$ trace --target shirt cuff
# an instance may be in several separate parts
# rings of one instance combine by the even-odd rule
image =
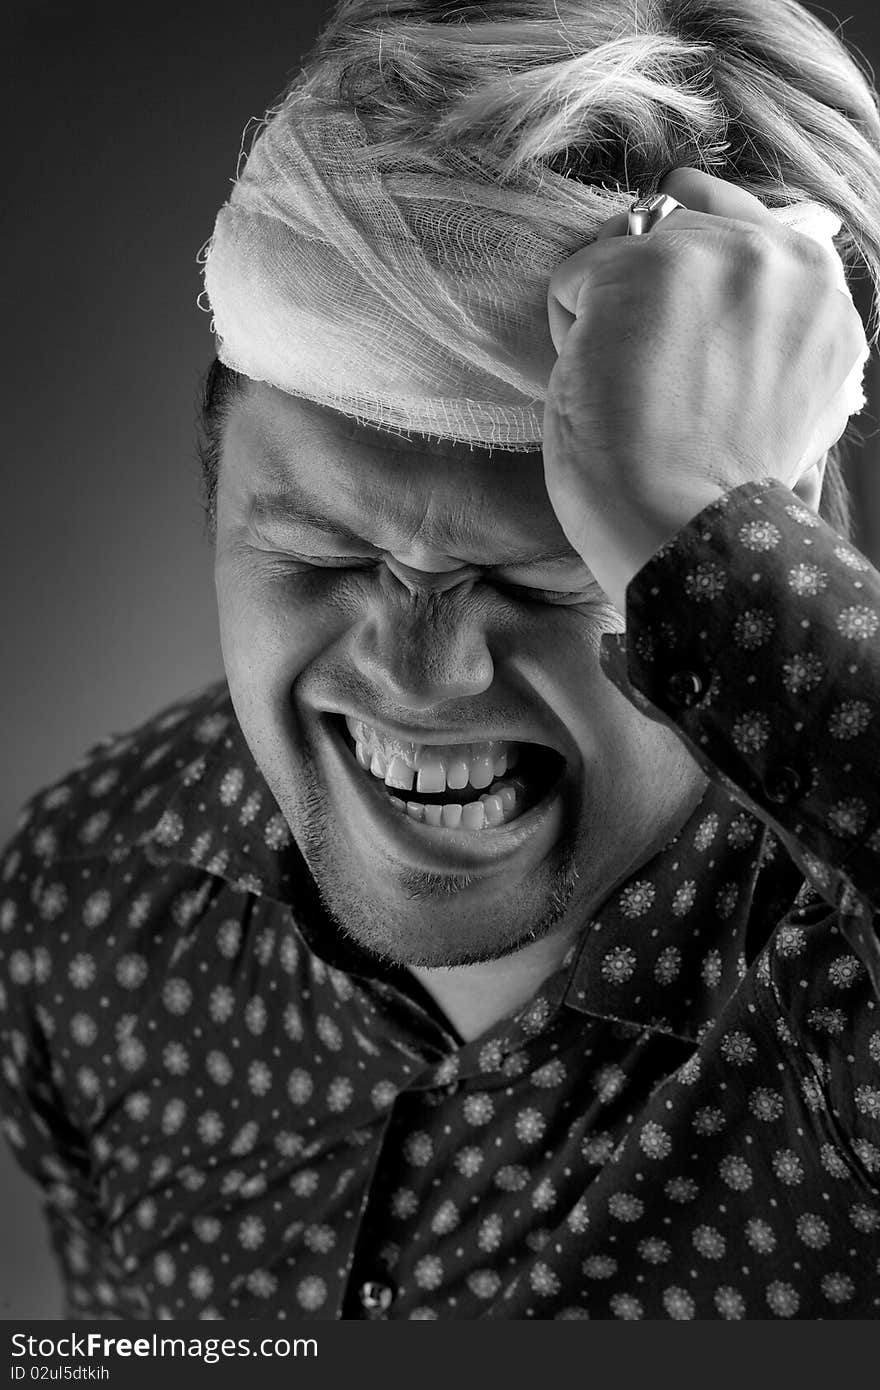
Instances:
[[[880,738],[876,693],[880,685],[880,658],[874,638],[880,627],[880,573],[778,480],[767,480],[736,487],[699,513],[640,570],[627,587],[627,634],[605,634],[600,659],[606,675],[645,714],[675,728],[705,772],[796,839],[810,855],[841,870],[851,866],[867,891],[880,891],[880,834],[876,788]]]

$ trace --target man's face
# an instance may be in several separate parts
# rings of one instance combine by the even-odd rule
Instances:
[[[622,620],[566,540],[546,494],[540,453],[508,453],[382,433],[252,381],[229,419],[218,490],[216,575],[223,651],[233,703],[248,744],[302,851],[331,917],[358,943],[398,963],[434,967],[498,959],[552,932],[568,938],[611,890],[672,837],[699,801],[707,782],[674,733],[640,715],[601,673],[598,656],[601,633],[622,628]]]

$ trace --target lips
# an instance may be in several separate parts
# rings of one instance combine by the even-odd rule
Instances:
[[[577,753],[557,756],[562,772],[548,792],[512,822],[486,826],[480,831],[431,825],[428,820],[418,823],[406,813],[406,801],[358,764],[354,743],[342,711],[325,709],[321,722],[325,734],[320,740],[320,762],[340,832],[355,865],[389,883],[402,870],[443,877],[467,875],[472,892],[480,892],[478,884],[494,882],[498,874],[508,871],[522,877],[536,871],[564,835],[571,808],[569,786]],[[392,735],[407,739],[412,731],[403,722],[390,724]],[[452,730],[446,728],[444,742],[448,743]],[[360,711],[350,711],[353,718],[360,718]]]

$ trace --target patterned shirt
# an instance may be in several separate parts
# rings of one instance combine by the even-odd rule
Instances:
[[[32,800],[5,860],[0,888],[0,1108],[19,1163],[40,1182],[72,1316],[147,1318],[625,1319],[876,1318],[880,1300],[880,959],[870,905],[880,891],[880,803],[877,796],[880,574],[780,483],[740,486],[693,520],[643,568],[628,589],[627,635],[603,638],[604,671],[647,715],[675,727],[711,780],[707,794],[675,838],[610,897],[527,1005],[465,1044],[408,971],[378,965],[335,933],[234,719],[225,686],[170,709],[135,733],[100,745],[73,775]]]

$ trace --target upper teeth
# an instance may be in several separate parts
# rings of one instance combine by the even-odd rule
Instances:
[[[347,718],[346,723],[355,742],[358,761],[389,786],[399,790],[426,793],[440,793],[448,789],[460,790],[469,785],[483,791],[497,778],[503,777],[518,761],[518,746],[500,739],[481,743],[439,746],[386,738],[362,721]]]

